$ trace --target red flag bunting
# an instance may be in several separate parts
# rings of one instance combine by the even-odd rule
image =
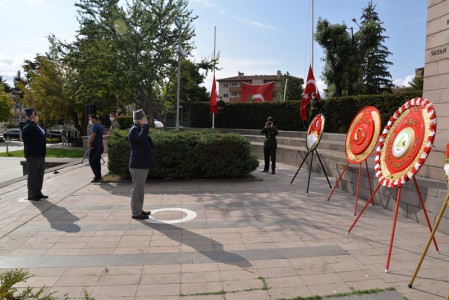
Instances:
[[[241,82],[242,87],[241,92],[241,102],[264,102],[266,101],[271,102],[273,98],[274,86],[274,82],[272,82],[260,85],[254,85]]]
[[[300,119],[303,120],[307,120],[307,106],[311,100],[312,98],[312,93],[315,92],[316,94],[315,98],[319,100],[321,99],[319,91],[317,87],[315,79],[313,73],[312,68],[310,65],[304,91],[302,95],[302,98],[300,106]]]
[[[212,88],[210,96],[210,111],[215,114],[216,113],[218,113],[217,97],[216,92],[216,86],[215,75],[214,73]]]

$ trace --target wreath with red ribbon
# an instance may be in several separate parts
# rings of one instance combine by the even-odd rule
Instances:
[[[437,121],[434,107],[429,100],[418,97],[410,100],[403,104],[393,115],[388,122],[379,138],[378,145],[376,149],[375,166],[375,173],[381,184],[387,187],[397,188],[401,186],[409,180],[413,178],[425,162],[431,150],[435,138]],[[413,107],[417,108],[413,110],[416,116],[411,115]],[[403,136],[407,141],[401,144]],[[411,127],[413,125],[420,125],[415,128]],[[394,148],[396,143],[400,146]],[[407,144],[407,147],[400,147]],[[411,125],[409,123],[416,123]],[[393,128],[392,132],[389,131]]]

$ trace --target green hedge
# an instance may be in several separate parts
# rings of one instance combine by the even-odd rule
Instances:
[[[248,174],[256,169],[259,163],[257,158],[251,152],[251,146],[248,140],[237,134],[222,134],[211,130],[191,131],[164,131],[154,130],[150,133],[154,146],[154,153],[158,167],[150,170],[149,177],[171,178],[205,178],[238,177]],[[109,160],[108,164],[110,173],[126,178],[130,178],[128,167],[130,149],[127,137],[127,130],[113,131],[109,139],[108,152]]]
[[[399,107],[408,100],[413,98],[422,96],[422,91],[411,91],[406,93],[373,95],[352,96],[335,98],[328,98],[323,101],[324,104],[321,110],[326,118],[326,132],[341,133],[346,133],[351,121],[359,110],[367,106],[374,106],[380,111],[383,125],[385,125],[388,120]],[[299,118],[299,114],[300,100],[293,101],[264,103],[231,103],[227,104],[224,116],[226,128],[253,129],[259,129],[263,127],[268,116],[272,116],[278,129],[283,130],[292,130],[296,131],[305,129]],[[209,111],[209,103],[199,102],[192,103],[191,122],[192,127],[206,128],[211,126],[211,114]],[[218,118],[216,117],[216,128]]]

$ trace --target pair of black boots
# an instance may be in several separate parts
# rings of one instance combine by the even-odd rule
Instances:
[[[264,173],[270,171],[268,169],[264,169],[262,172]],[[272,168],[272,174],[275,174],[275,168]]]

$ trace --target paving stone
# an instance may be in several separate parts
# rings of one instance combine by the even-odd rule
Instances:
[[[0,189],[0,273],[15,268],[25,268],[35,275],[30,282],[37,287],[44,284],[69,295],[71,299],[84,299],[83,289],[97,299],[181,299],[181,293],[199,294],[188,299],[271,299],[329,295],[359,289],[395,287],[397,291],[378,293],[386,297],[407,296],[410,300],[443,299],[448,289],[447,273],[449,262],[444,259],[445,249],[449,248],[449,236],[439,233],[437,237],[442,254],[438,254],[431,248],[412,290],[407,287],[429,233],[429,228],[399,216],[389,273],[384,272],[390,237],[393,214],[380,206],[369,207],[348,236],[346,232],[354,219],[353,212],[354,196],[337,190],[332,201],[325,201],[329,191],[325,178],[313,174],[309,195],[304,194],[308,170],[301,171],[295,184],[289,184],[297,168],[279,163],[279,174],[268,177],[254,171],[255,180],[201,180],[147,181],[145,206],[150,209],[179,207],[194,210],[198,216],[191,221],[175,224],[158,224],[130,219],[130,182],[90,184],[91,170],[82,166],[70,166],[58,175],[46,174],[43,190],[51,196],[48,201],[37,203],[20,203],[16,200],[26,193],[26,180]],[[180,212],[164,212],[158,214],[157,218],[180,218],[185,215]],[[261,276],[272,289],[260,290],[263,285]],[[348,299],[381,299],[376,293],[373,298],[353,297]],[[223,295],[205,295],[222,290],[228,291]]]

